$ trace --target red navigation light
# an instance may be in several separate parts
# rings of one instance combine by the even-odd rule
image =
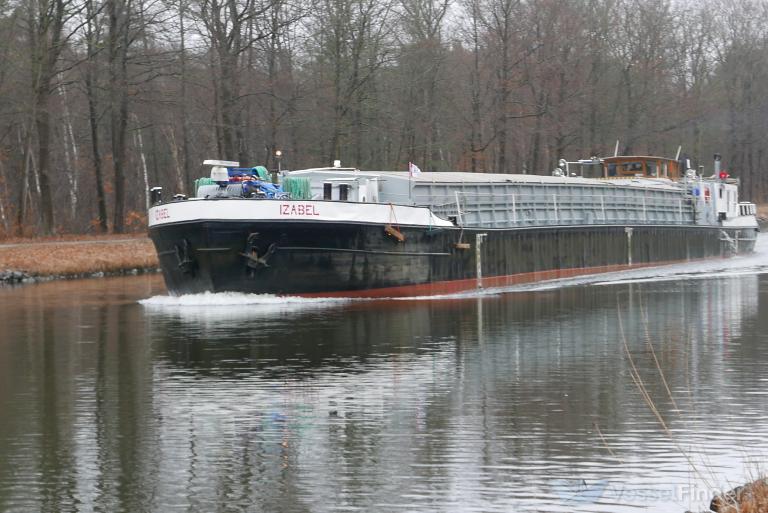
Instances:
[[[728,172],[723,170],[723,171],[720,172],[719,175],[720,180],[725,181],[730,176]]]

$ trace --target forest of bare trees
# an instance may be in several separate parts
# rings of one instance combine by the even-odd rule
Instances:
[[[673,156],[680,145],[684,155],[708,166],[713,152],[722,152],[727,169],[742,180],[746,197],[756,201],[768,200],[768,179],[762,171],[768,160],[768,1],[557,0],[0,0],[0,237],[143,230],[146,225],[147,187],[160,184],[169,192],[189,193],[194,179],[203,174],[202,159],[217,158],[276,168],[275,150],[282,150],[282,169],[329,165],[335,159],[363,169],[404,169],[411,160],[424,170],[549,174],[559,157],[572,159],[612,154],[618,139],[620,153]]]

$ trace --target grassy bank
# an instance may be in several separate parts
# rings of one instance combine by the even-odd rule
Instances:
[[[29,240],[19,239],[3,241],[0,245],[0,272],[13,271],[35,278],[54,277],[72,277],[99,274],[120,274],[140,270],[156,269],[158,264],[155,250],[152,243],[146,236],[123,235],[113,236],[93,236],[73,238],[41,239]]]
[[[764,479],[760,479],[746,485],[737,488],[715,498],[710,505],[710,509],[718,513],[764,513],[768,512],[768,482]]]

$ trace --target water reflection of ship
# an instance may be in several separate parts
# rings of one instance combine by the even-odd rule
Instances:
[[[370,304],[355,304],[332,312],[314,313],[291,321],[291,337],[273,337],[279,326],[256,336],[252,325],[234,328],[226,340],[201,335],[170,339],[161,345],[164,361],[200,376],[250,378],[270,405],[290,397],[306,406],[301,398],[310,392],[313,413],[319,405],[342,416],[359,408],[377,411],[383,418],[392,407],[392,396],[415,394],[402,400],[430,406],[414,411],[420,416],[451,416],[445,413],[456,408],[454,394],[486,397],[492,404],[496,395],[515,398],[514,412],[508,417],[511,426],[545,422],[549,429],[564,432],[589,428],[593,418],[605,419],[605,429],[619,429],[623,420],[614,415],[626,402],[638,402],[622,349],[622,327],[630,350],[653,378],[657,376],[648,359],[650,339],[672,387],[683,391],[699,380],[712,381],[721,368],[711,361],[712,349],[722,348],[737,334],[744,319],[755,314],[758,277],[621,286],[607,292],[605,288],[575,288],[502,297],[486,297],[467,301],[384,303],[373,309]],[[184,332],[184,327],[172,324],[150,329],[154,333]],[[585,411],[582,425],[573,425],[575,416],[561,414],[566,411]],[[650,391],[662,400],[666,395],[658,382],[649,385]],[[266,390],[257,385],[261,381],[283,383],[278,389]],[[423,389],[431,390],[437,395],[428,400]],[[660,399],[659,409],[672,407]],[[617,307],[623,318],[620,328]],[[354,398],[348,405],[345,396]]]
[[[578,359],[585,345],[598,345],[606,351],[615,351],[620,338],[617,311],[623,312],[624,330],[628,333],[644,333],[648,318],[653,320],[649,330],[653,340],[694,338],[708,344],[726,344],[730,338],[739,336],[742,319],[754,316],[757,310],[758,276],[749,275],[736,278],[622,285],[614,286],[610,295],[601,287],[577,287],[502,296],[490,296],[438,301],[376,301],[291,304],[263,306],[189,307],[149,311],[147,317],[149,332],[159,340],[163,355],[169,363],[206,371],[225,372],[229,363],[240,373],[249,367],[255,372],[295,372],[304,367],[322,373],[324,368],[355,367],[369,360],[398,354],[419,356],[425,354],[451,356],[459,349],[473,346],[478,341],[502,346],[526,341],[525,353],[528,358],[540,353],[561,358],[571,354]]]
[[[171,333],[191,330],[187,317],[151,318],[150,332],[170,334],[155,338],[155,347],[164,363],[156,372],[175,374],[173,386],[155,390],[156,401],[172,417],[192,415],[201,445],[215,437],[237,437],[237,453],[229,457],[235,473],[253,475],[246,468],[257,460],[269,480],[287,480],[318,501],[333,499],[329,494],[343,482],[346,492],[364,502],[387,499],[383,494],[373,498],[385,478],[391,489],[404,467],[409,469],[410,481],[398,483],[407,491],[411,482],[468,481],[495,468],[522,468],[531,464],[530,475],[553,470],[552,458],[595,460],[602,451],[592,426],[598,421],[606,436],[622,436],[625,451],[642,444],[628,421],[637,412],[648,413],[628,375],[617,311],[621,311],[628,348],[648,377],[658,376],[649,363],[646,328],[673,391],[712,387],[722,370],[711,356],[739,334],[740,325],[756,315],[758,276],[736,278],[578,288],[458,301],[353,304],[337,310],[309,313],[290,320],[292,337],[276,342],[277,325],[262,336],[253,335],[253,326],[233,327],[229,338],[212,341],[205,332],[178,338]],[[663,416],[674,419],[660,383],[647,382]],[[317,466],[329,466],[335,471],[317,474]],[[242,493],[257,495],[254,487]]]
[[[648,358],[650,339],[672,387],[684,391],[698,380],[711,381],[721,369],[712,358],[712,350],[718,351],[739,335],[741,322],[756,315],[758,276],[736,278],[575,288],[455,301],[352,303],[337,309],[305,312],[281,323],[243,322],[221,326],[211,323],[199,332],[192,315],[176,317],[150,317],[149,333],[159,334],[155,346],[171,373],[175,367],[198,377],[250,379],[267,404],[276,403],[310,390],[313,413],[318,405],[340,415],[365,405],[383,415],[392,406],[390,398],[403,393],[423,397],[420,387],[446,393],[459,387],[459,394],[480,395],[494,402],[493,396],[514,396],[517,405],[509,419],[510,425],[545,419],[550,428],[565,432],[575,429],[573,415],[562,415],[563,411],[585,411],[582,428],[589,427],[592,418],[606,419],[605,429],[620,428],[622,420],[614,415],[627,401],[638,402],[623,353],[622,328],[630,350],[652,376],[651,392],[663,399],[666,395]],[[439,397],[426,401],[427,410],[456,408]],[[283,383],[271,391],[259,386],[260,381]],[[658,406],[663,410],[671,406],[662,400]],[[348,406],[343,397],[355,397]]]

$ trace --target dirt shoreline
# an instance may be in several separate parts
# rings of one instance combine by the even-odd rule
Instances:
[[[154,247],[150,239],[142,234],[138,235],[67,237],[52,239],[19,239],[0,242],[0,283],[17,283],[114,275],[138,274],[158,271],[158,261]]]
[[[741,486],[739,486],[729,491],[719,494],[713,498],[710,504],[709,510],[703,511],[700,513],[764,513],[768,512],[768,478],[762,477]],[[685,513],[693,513],[690,510]]]

